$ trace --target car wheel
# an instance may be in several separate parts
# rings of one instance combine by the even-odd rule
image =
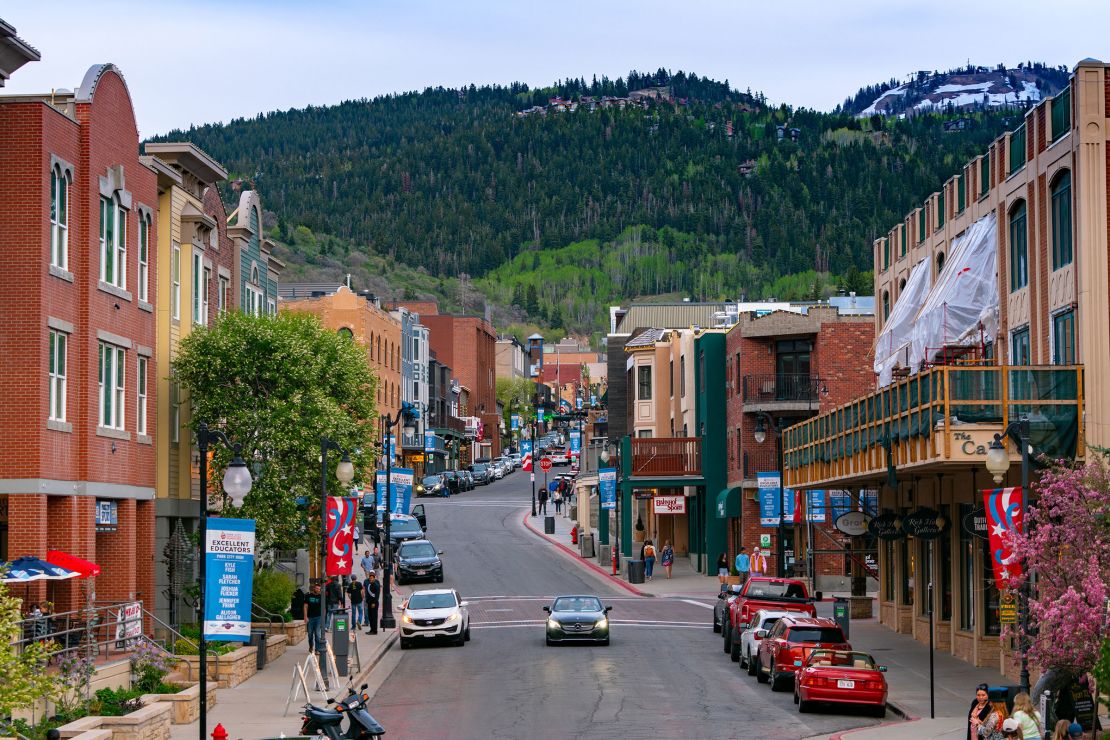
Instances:
[[[730,658],[732,662],[739,662],[740,657],[741,646],[734,635],[730,652]]]
[[[721,625],[718,621],[715,613],[714,613],[712,626],[714,633],[720,633],[722,629]]]
[[[400,638],[400,647],[403,651],[409,649],[410,645],[409,641],[404,638]]]
[[[441,573],[435,580],[435,582],[439,583],[443,583],[444,577]]]
[[[757,665],[754,658],[749,655],[747,662],[747,672],[749,676],[757,676]]]
[[[466,641],[465,633],[460,633],[457,637],[453,642],[454,646],[464,646]]]
[[[887,708],[885,704],[875,707],[872,713],[874,717],[881,718],[885,718],[887,712]]]
[[[602,646],[609,646],[610,644],[610,638],[606,637],[601,643]]]
[[[731,637],[731,628],[726,625],[722,625],[723,643],[723,652],[730,653],[732,644]]]
[[[812,709],[812,702],[802,700],[796,697],[799,713],[809,713]]]
[[[469,624],[467,626],[464,634],[464,638],[466,641],[470,641],[471,637]]]
[[[763,668],[761,660],[755,673],[757,682],[762,683],[768,683],[768,677]]]
[[[552,641],[550,637],[545,637],[545,642],[547,646],[553,646],[555,643]]]
[[[776,692],[784,690],[786,681],[789,674],[777,673],[772,665],[770,673],[770,680],[769,680],[771,691]]]

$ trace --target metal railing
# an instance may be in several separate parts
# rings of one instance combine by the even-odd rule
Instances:
[[[632,476],[657,476],[668,477],[701,476],[701,439],[695,437],[683,438],[632,438]]]
[[[800,402],[817,402],[819,379],[817,375],[777,373],[747,375],[743,377],[743,401],[747,403]]]
[[[12,643],[17,652],[21,652],[29,645],[35,643],[53,643],[59,647],[53,659],[59,660],[72,655],[90,658],[111,657],[113,651],[123,654],[131,651],[137,640],[144,639],[142,629],[143,617],[146,613],[139,601],[87,606],[82,609],[35,617],[27,617],[19,622],[19,638]],[[125,607],[136,603],[140,605],[138,616],[124,617]],[[138,623],[138,634],[134,633]]]

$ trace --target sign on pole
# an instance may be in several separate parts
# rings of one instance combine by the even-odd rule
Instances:
[[[205,639],[217,641],[248,641],[250,637],[255,539],[255,520],[249,519],[208,518],[204,554],[206,561],[205,604],[203,623]]]
[[[812,490],[807,492],[806,511],[806,517],[809,522],[825,522],[826,518],[825,501],[825,490]]]
[[[759,494],[760,512],[760,522],[763,527],[779,526],[782,508],[781,479],[779,472],[757,472],[757,481]]]
[[[354,538],[355,517],[358,507],[358,499],[351,497],[327,497],[327,526],[326,575],[351,575],[354,556],[354,548],[357,544]]]
[[[522,470],[530,473],[533,469],[533,443],[529,438],[521,441]]]
[[[572,458],[578,458],[581,454],[581,436],[579,430],[572,430],[570,433],[570,454]]]
[[[552,468],[552,463],[551,458],[545,457],[540,460],[540,467],[543,472],[549,472]]]
[[[617,472],[616,468],[602,468],[598,470],[599,486],[599,504],[601,509],[606,510],[615,510],[616,503]]]
[[[388,510],[394,513],[408,513],[410,509],[413,488],[414,470],[405,468],[392,468],[390,472],[391,478],[389,489],[389,506],[386,505],[386,471],[376,471],[376,483],[379,521],[383,512]]]

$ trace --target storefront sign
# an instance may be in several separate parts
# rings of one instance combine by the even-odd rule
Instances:
[[[606,510],[614,510],[616,506],[617,468],[602,468],[598,470],[599,488],[599,504],[601,509]]]
[[[970,512],[963,517],[961,524],[963,531],[970,535],[983,539],[989,539],[987,525],[986,510],[983,508],[979,508]]]
[[[118,620],[115,637],[116,640],[125,640],[139,637],[142,633],[142,605],[138,602],[126,604],[118,610]]]
[[[949,528],[949,520],[940,512],[931,508],[922,508],[902,517],[902,527],[908,535],[928,540],[937,538]]]
[[[1010,591],[1001,593],[999,612],[999,619],[1001,624],[1008,624],[1010,625],[1017,624],[1018,618],[1017,600],[1015,595]]]
[[[892,512],[887,512],[871,519],[868,525],[868,532],[882,540],[897,540],[905,537],[906,533],[902,528],[901,518],[896,514]]]
[[[838,516],[835,521],[835,528],[845,534],[851,536],[859,536],[868,532],[868,526],[872,518],[871,516],[863,512],[848,511]]]
[[[1079,723],[1085,732],[1091,730],[1094,722],[1094,711],[1095,707],[1091,692],[1087,686],[1077,680],[1070,688],[1071,697],[1075,721]]]
[[[203,626],[206,639],[220,641],[246,641],[250,638],[255,539],[255,520],[249,519],[208,518],[204,554],[206,561],[206,575]]]
[[[118,502],[113,499],[97,499],[95,511],[95,530],[98,532],[113,532],[117,531],[118,523]]]
[[[955,430],[950,433],[953,458],[961,458],[973,460],[985,460],[990,445],[994,438],[994,433],[989,430],[968,430]]]
[[[757,473],[757,477],[760,511],[760,522],[762,526],[779,526],[780,522],[782,500],[781,493],[781,475],[777,472],[763,472]]]
[[[686,514],[686,501],[685,496],[680,495],[653,496],[653,510],[655,514]]]

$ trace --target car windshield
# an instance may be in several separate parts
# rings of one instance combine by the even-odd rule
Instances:
[[[563,597],[555,600],[552,611],[561,612],[596,612],[602,610],[601,601],[595,597]]]
[[[790,629],[788,640],[791,642],[800,643],[840,643],[845,642],[842,631],[839,627],[795,627]]]
[[[768,617],[762,622],[761,629],[769,630],[780,618],[778,617]]]
[[[432,475],[423,478],[422,483],[426,486],[433,486],[441,483],[441,477],[438,475]]]
[[[406,608],[413,610],[422,609],[428,609],[451,608],[457,606],[457,602],[454,593],[419,593],[411,595]]]
[[[482,463],[474,463],[473,466],[473,472],[478,473],[485,472],[487,469],[487,465]]]
[[[391,533],[395,535],[399,534],[404,535],[420,533],[422,531],[418,521],[414,518],[409,518],[404,518],[392,519],[390,525]]]
[[[778,597],[783,596],[787,589],[789,584],[785,582],[767,581],[750,581],[745,597]]]
[[[434,548],[429,542],[419,543],[403,544],[399,551],[399,556],[403,558],[429,558],[433,557],[437,554]]]
[[[853,651],[829,651],[821,650],[812,652],[808,660],[808,665],[819,666],[830,666],[842,669],[878,670],[872,656],[866,653]]]

